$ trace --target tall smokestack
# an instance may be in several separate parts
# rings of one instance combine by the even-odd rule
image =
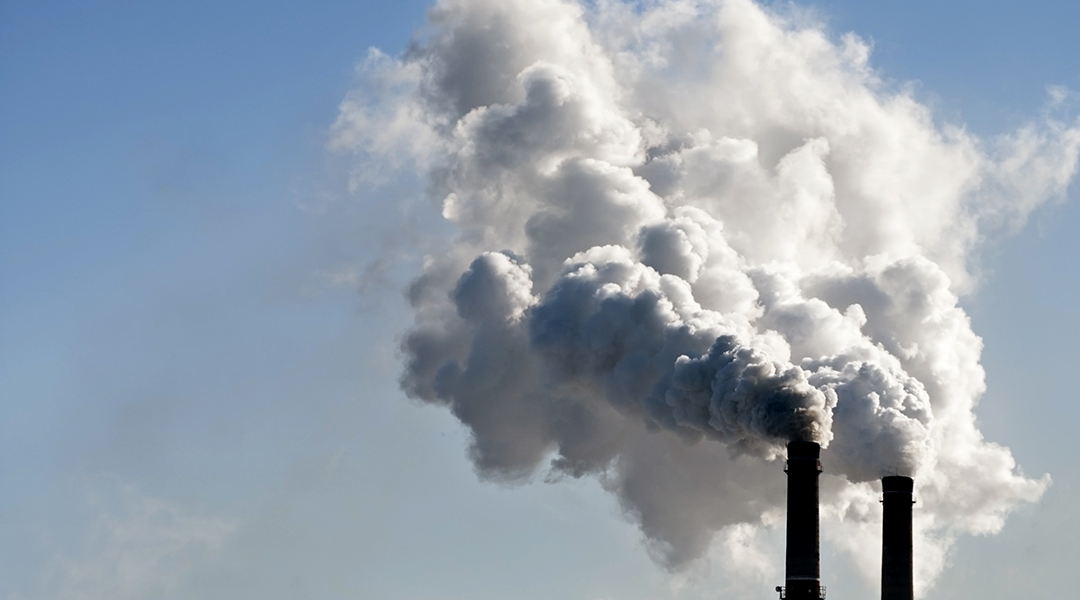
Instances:
[[[819,444],[814,442],[794,441],[788,444],[788,461],[786,470],[788,478],[786,569],[785,588],[778,588],[782,598],[790,600],[819,600],[825,597],[825,590],[820,584],[819,541],[819,496],[818,477],[821,471]]]
[[[903,476],[887,476],[882,479],[883,491],[883,535],[882,558],[881,600],[913,600],[913,557],[912,532],[913,478]]]

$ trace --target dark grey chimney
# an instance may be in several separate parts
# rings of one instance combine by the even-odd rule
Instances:
[[[825,590],[820,583],[819,544],[819,496],[818,477],[821,471],[819,444],[813,442],[793,441],[788,444],[788,459],[786,472],[788,476],[786,566],[785,586],[776,588],[781,597],[790,600],[822,600],[825,596]]]
[[[882,479],[883,495],[882,501],[884,514],[883,521],[881,596],[882,600],[913,600],[913,556],[912,531],[913,479],[905,476],[887,476]]]

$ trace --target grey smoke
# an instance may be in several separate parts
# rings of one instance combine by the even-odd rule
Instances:
[[[957,534],[995,532],[1018,503],[1037,500],[1050,480],[1023,477],[1006,448],[984,441],[971,412],[984,388],[980,341],[958,301],[974,284],[968,256],[990,230],[1018,226],[1035,206],[1062,194],[1076,172],[1080,125],[1046,121],[993,141],[977,140],[961,128],[936,126],[928,110],[906,93],[886,89],[868,65],[868,47],[852,34],[834,41],[814,25],[767,12],[749,0],[580,4],[557,0],[444,0],[432,10],[430,32],[397,61],[373,51],[365,67],[372,87],[347,97],[334,131],[336,145],[361,153],[360,183],[380,169],[420,169],[428,175],[433,197],[456,232],[426,263],[408,293],[417,318],[404,339],[403,388],[415,398],[446,406],[472,432],[471,456],[482,478],[519,482],[537,475],[597,476],[640,525],[658,559],[675,568],[707,553],[716,531],[761,525],[782,500],[775,461],[791,438],[820,441],[829,470],[848,482],[824,493],[825,518],[837,518],[835,542],[859,562],[872,531],[870,483],[886,474],[916,475],[924,502],[916,528],[921,546],[918,581],[932,582]]]

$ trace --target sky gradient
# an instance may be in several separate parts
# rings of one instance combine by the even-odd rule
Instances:
[[[651,562],[638,531],[592,479],[502,487],[478,481],[465,454],[466,433],[447,412],[407,400],[398,388],[397,338],[410,321],[399,292],[418,268],[398,225],[415,221],[418,231],[441,231],[436,214],[410,214],[424,182],[397,179],[368,194],[348,190],[349,157],[327,151],[328,132],[370,46],[397,56],[424,21],[425,3],[101,3],[4,3],[0,9],[0,333],[0,598],[546,598],[615,599],[707,597],[724,583],[707,566],[672,576]],[[1022,229],[983,248],[980,287],[963,301],[984,344],[988,389],[976,412],[986,438],[1009,446],[1028,475],[1052,474],[1054,482],[1039,504],[1020,508],[997,537],[961,537],[949,568],[927,598],[1046,596],[1080,585],[1073,497],[1080,492],[1080,471],[1069,453],[1080,419],[1073,393],[1080,290],[1080,215],[1074,185],[1066,202],[1039,208]],[[907,86],[944,121],[961,122],[984,138],[1011,130],[1046,110],[1049,84],[1080,91],[1076,3],[832,2],[811,4],[836,36],[851,30],[874,44],[870,62],[888,82]],[[873,593],[826,548],[823,567],[831,598]],[[1078,100],[1069,95],[1062,110],[1075,115]]]

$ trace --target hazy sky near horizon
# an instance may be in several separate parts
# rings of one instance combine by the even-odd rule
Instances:
[[[713,597],[726,584],[708,564],[673,576],[652,563],[636,528],[592,479],[502,487],[478,481],[466,456],[466,433],[446,411],[408,401],[398,389],[397,337],[410,321],[399,290],[416,271],[401,222],[438,228],[432,215],[404,213],[400,198],[422,196],[423,182],[398,180],[374,193],[352,194],[346,185],[350,158],[326,150],[328,132],[370,46],[397,56],[423,24],[427,2],[235,2],[0,3],[0,598],[563,598],[580,600]],[[986,438],[1009,446],[1027,475],[1050,474],[1055,481],[1039,504],[1020,508],[997,537],[961,538],[946,574],[926,598],[1051,596],[1080,585],[1080,519],[1072,508],[1080,479],[1072,449],[1080,421],[1073,389],[1080,334],[1080,208],[1075,184],[1067,201],[1038,209],[1023,229],[983,248],[981,286],[963,301],[984,344],[988,389],[977,411]],[[909,85],[940,121],[963,124],[983,138],[1010,131],[1046,110],[1049,85],[1080,91],[1079,5],[1069,1],[904,3],[825,0],[809,3],[836,38],[851,30],[873,44],[870,63],[891,86]],[[876,594],[826,547],[822,575],[833,598]],[[1080,101],[1069,95],[1063,108],[1075,114]]]

